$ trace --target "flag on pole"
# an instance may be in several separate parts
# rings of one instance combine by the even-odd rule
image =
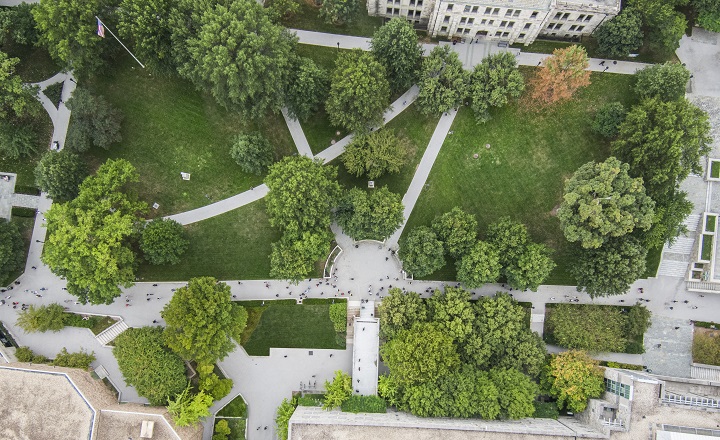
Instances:
[[[98,36],[102,37],[103,39],[105,36],[105,30],[102,22],[98,19],[97,20],[98,28],[97,32]]]

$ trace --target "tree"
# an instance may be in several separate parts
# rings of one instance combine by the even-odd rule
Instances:
[[[632,7],[641,14],[646,29],[648,29],[648,40],[654,45],[658,46],[668,52],[674,52],[679,46],[679,42],[685,31],[687,24],[683,14],[675,11],[675,6],[687,4],[687,0],[633,0],[627,5]]]
[[[187,39],[187,60],[181,63],[178,70],[182,76],[192,81],[198,89],[209,91],[219,104],[229,109],[236,109],[246,116],[256,118],[263,117],[268,110],[278,111],[284,102],[284,93],[290,73],[291,57],[297,39],[281,26],[272,23],[263,7],[254,0],[235,0],[228,3],[217,3],[209,7],[201,14],[197,24],[197,32]]]
[[[118,9],[118,22],[117,26],[120,36],[133,41],[133,50],[137,57],[152,68],[163,71],[170,71],[174,66],[174,61],[172,55],[172,36],[173,28],[172,17],[178,2],[174,0],[122,0]]]
[[[67,202],[77,197],[79,191],[79,187],[82,182],[88,175],[88,170],[84,161],[77,155],[67,150],[63,150],[59,152],[50,151],[44,154],[36,167],[34,171],[36,185],[56,202]]]
[[[396,17],[387,22],[375,32],[370,43],[372,52],[378,60],[385,67],[392,91],[402,91],[412,86],[417,79],[418,73],[422,58],[422,49],[418,43],[418,36],[410,22],[402,18]]]
[[[402,224],[404,217],[404,209],[400,195],[390,192],[385,186],[370,192],[355,187],[346,192],[335,213],[338,224],[342,229],[344,233],[356,240],[364,240],[368,239],[382,241],[391,236]]]
[[[233,305],[229,286],[211,277],[192,278],[186,287],[177,289],[169,303],[165,306],[161,314],[166,323],[164,338],[167,346],[185,359],[191,359],[201,363],[211,364],[226,357],[235,347],[235,342],[240,342],[240,337],[247,323],[247,311],[242,307]]]
[[[16,324],[26,332],[44,332],[49,331],[57,332],[64,328],[65,324],[65,314],[64,307],[59,304],[55,303],[53,304],[36,306],[31,304],[26,310],[22,310],[18,315]]]
[[[74,92],[72,97],[66,102],[66,106],[72,111],[71,120],[66,147],[75,152],[85,152],[92,146],[109,149],[110,145],[121,141],[120,127],[122,118],[121,113],[115,109],[101,96],[94,96],[88,91],[82,88],[78,88]]]
[[[304,57],[297,57],[294,62],[294,67],[292,70],[285,94],[287,107],[290,115],[295,118],[301,121],[305,121],[309,119],[312,114],[319,110],[321,103],[326,100],[329,90],[328,73],[322,68],[316,65],[312,59]],[[297,5],[297,2],[293,1],[291,3]]]
[[[312,232],[302,232],[296,240],[295,234],[285,234],[279,242],[273,243],[270,259],[270,276],[274,278],[286,279],[297,283],[313,271],[318,260],[325,258],[330,253],[330,242],[333,235],[327,230]]]
[[[130,328],[118,336],[114,341],[113,353],[117,360],[119,368],[127,384],[136,388],[138,394],[147,398],[152,405],[164,405],[168,403],[168,399],[182,392],[186,387],[185,367],[181,358],[169,350],[163,343],[162,330],[158,327],[143,327],[141,328]]]
[[[547,367],[543,379],[544,385],[549,391],[551,396],[556,397],[559,409],[564,408],[578,414],[586,409],[589,398],[599,398],[605,390],[604,381],[604,374],[597,361],[591,358],[586,352],[572,350],[566,352],[555,354]]]
[[[649,231],[642,238],[647,248],[652,249],[657,249],[662,247],[666,242],[671,244],[679,235],[687,232],[687,228],[683,223],[686,217],[692,213],[694,206],[687,198],[687,193],[679,190],[675,189],[660,199],[659,203],[656,203],[653,225]]]
[[[0,10],[0,46],[6,42],[11,41],[18,45],[33,46],[38,42],[38,35],[35,20],[32,12],[36,5],[23,2],[14,7]]]
[[[36,140],[37,136],[30,126],[41,109],[35,97],[38,88],[25,85],[22,80],[15,72],[20,59],[10,57],[0,50],[0,153],[4,156],[14,159],[33,153],[37,149]]]
[[[378,308],[380,318],[380,330],[382,335],[387,339],[392,339],[401,331],[410,329],[416,323],[427,321],[428,315],[427,308],[425,303],[416,292],[404,292],[399,288],[393,288],[388,290],[388,295],[384,297]]]
[[[237,135],[230,151],[231,156],[244,172],[259,175],[265,172],[268,168],[273,163],[274,157],[273,149],[269,141],[263,137],[260,133],[252,133],[250,134],[243,134]]]
[[[624,331],[625,321],[622,312],[616,307],[608,306],[586,305],[557,304],[546,317],[546,334],[552,334],[559,346],[571,349],[587,350],[593,352],[619,352],[624,350],[627,342]]]
[[[585,70],[589,64],[587,53],[582,46],[573,45],[563,49],[555,49],[552,56],[545,59],[542,66],[529,81],[529,94],[526,95],[528,104],[538,111],[543,109],[554,103],[569,100],[579,89],[589,85],[591,72]]]
[[[0,154],[11,159],[16,159],[22,156],[28,156],[38,151],[38,134],[31,125],[16,125],[20,122],[0,118]]]
[[[175,399],[169,399],[167,408],[175,424],[180,427],[191,426],[196,426],[200,419],[210,415],[209,409],[213,401],[212,397],[201,391],[196,394],[190,394],[190,385],[188,385],[183,392],[177,395]]]
[[[693,337],[692,352],[692,357],[694,362],[711,365],[720,365],[720,337],[709,333],[696,332]]]
[[[359,11],[359,3],[354,0],[323,0],[322,5],[319,12],[319,16],[329,23],[337,25],[341,25],[352,20]]]
[[[629,165],[621,162],[616,157],[611,157],[602,163],[590,162],[580,167],[566,183],[564,197],[558,212],[558,217],[566,239],[571,242],[578,242],[584,249],[597,249],[612,237],[621,237],[636,230],[648,230],[652,223],[654,203],[646,194],[642,178],[631,178],[628,174]]]
[[[476,288],[481,286],[486,283],[495,282],[500,276],[501,267],[500,260],[500,255],[497,249],[492,245],[486,242],[479,241],[456,263],[457,271],[457,280],[462,283],[468,288]]]
[[[625,237],[618,239],[608,240],[602,247],[595,249],[583,249],[579,251],[574,263],[570,269],[578,284],[578,291],[583,290],[592,297],[625,294],[633,283],[644,274],[646,267],[646,259],[647,250],[637,239],[630,237]]]
[[[700,174],[702,170],[700,163],[701,157],[709,153],[711,140],[709,119],[706,113],[685,99],[669,102],[663,102],[655,98],[646,100],[631,109],[624,121],[620,126],[618,139],[612,143],[612,153],[622,161],[630,164],[630,173],[635,177],[641,177],[650,196],[657,202],[662,203],[662,197],[674,190],[676,186],[691,173]]]
[[[105,16],[105,12],[110,13],[111,3],[105,0],[91,0],[80,2],[72,0],[41,0],[32,12],[35,19],[40,36],[39,42],[47,48],[51,56],[76,72],[90,73],[98,68],[103,64],[102,55],[107,45],[104,39],[97,36],[97,23],[95,16]]]
[[[422,277],[430,274],[442,267],[446,263],[443,254],[443,243],[437,239],[436,234],[428,227],[420,226],[413,229],[401,243],[398,255],[402,263],[404,270],[416,277]]]
[[[9,275],[23,266],[25,259],[25,247],[23,239],[16,224],[4,219],[0,219],[0,280],[3,284]]]
[[[347,306],[344,302],[342,303],[334,303],[330,305],[329,310],[329,315],[334,327],[334,330],[339,333],[346,332],[347,328]]]
[[[153,265],[172,264],[176,264],[180,262],[180,257],[186,252],[189,242],[182,226],[174,220],[161,218],[149,222],[142,231],[140,243],[140,247],[145,258]]]
[[[500,257],[499,261],[502,266],[507,267],[516,263],[525,252],[529,239],[529,235],[526,226],[519,222],[511,220],[509,217],[501,217],[499,220],[489,225],[487,233],[488,242],[496,249]]]
[[[372,54],[359,49],[355,49],[349,52],[341,53],[336,60],[336,66],[332,76],[329,97],[326,103],[326,109],[331,124],[344,127],[351,131],[367,132],[372,126],[383,125],[383,114],[390,102],[390,90],[385,69],[375,58]],[[347,0],[355,3],[355,0]]]
[[[505,274],[509,285],[513,288],[520,290],[524,290],[528,289],[535,291],[545,281],[556,266],[550,256],[551,250],[542,244],[530,243],[515,263],[505,268]]]
[[[690,79],[690,71],[681,64],[667,62],[663,64],[655,64],[638,71],[635,75],[636,79],[635,92],[642,99],[651,98],[655,97],[663,101],[675,101],[684,97],[687,85]]]
[[[212,397],[213,400],[220,400],[228,395],[232,389],[233,383],[232,379],[220,379],[218,375],[214,372],[215,366],[212,364],[198,364],[197,369],[199,376],[198,386],[201,391],[205,392]]]
[[[500,413],[502,417],[512,419],[518,419],[532,416],[535,411],[534,402],[539,392],[538,386],[529,377],[518,371],[513,369],[492,369],[489,373],[491,379],[499,393],[498,398],[500,409]]]
[[[232,431],[229,426],[227,419],[220,419],[215,425],[212,440],[228,440],[228,436],[232,433]]]
[[[467,338],[473,330],[473,323],[475,319],[475,315],[470,301],[471,293],[460,288],[450,287],[446,287],[444,291],[436,290],[428,301],[428,306],[432,321],[436,323],[440,329],[450,336],[456,341],[461,341]]]
[[[627,111],[621,102],[611,102],[605,104],[598,109],[592,124],[592,130],[596,133],[606,138],[613,138],[617,136],[620,124],[624,121]]]
[[[326,390],[323,405],[323,409],[330,410],[339,406],[352,395],[352,378],[341,370],[336,370],[334,378],[332,382],[326,380],[324,385]]]
[[[478,122],[486,122],[491,119],[489,111],[490,107],[501,107],[507,104],[509,98],[518,98],[525,88],[524,78],[517,68],[517,62],[514,55],[508,51],[486,56],[480,63],[476,65],[470,77],[469,93],[472,100],[472,107]]]
[[[411,385],[435,381],[459,366],[459,358],[451,337],[439,328],[437,323],[417,323],[409,330],[401,331],[392,339],[381,346],[380,353],[385,364],[399,383],[406,385]]]
[[[441,215],[433,220],[432,224],[432,228],[439,240],[443,242],[446,253],[456,260],[467,254],[477,241],[477,230],[478,224],[475,216],[464,211],[460,208],[456,206],[452,210]]]
[[[707,30],[713,32],[720,32],[720,2],[717,0],[692,0],[691,3],[698,14],[698,24]]]
[[[275,419],[278,437],[282,440],[287,440],[288,438],[289,421],[292,416],[296,407],[292,402],[287,399],[283,399],[281,404],[277,410]]]
[[[274,0],[269,4],[268,11],[269,15],[272,17],[273,21],[278,22],[282,20],[287,20],[295,16],[300,10],[300,3],[296,0]]]
[[[469,73],[465,71],[457,53],[452,51],[448,45],[443,46],[436,46],[429,55],[423,61],[418,85],[420,89],[416,102],[421,113],[428,115],[444,113],[460,106],[468,94]]]
[[[340,194],[340,187],[336,180],[337,168],[333,166],[323,166],[321,161],[312,159],[302,156],[287,157],[271,166],[265,180],[269,190],[266,200],[267,211],[270,218],[270,224],[275,227],[279,227],[284,232],[297,237],[301,231],[321,231],[329,228],[331,221],[331,208],[334,207]]]
[[[61,351],[56,355],[51,365],[70,368],[78,368],[86,370],[89,368],[90,364],[96,360],[94,352],[88,353],[83,350],[73,353],[68,353],[67,349],[64,346]]]
[[[625,57],[639,49],[642,45],[644,35],[642,31],[642,21],[639,13],[634,8],[624,8],[620,14],[610,20],[605,22],[595,30],[593,34],[597,41],[599,52],[610,57]]]
[[[84,179],[77,198],[65,204],[55,204],[45,213],[48,235],[41,258],[55,274],[66,278],[68,293],[78,297],[80,302],[95,304],[109,304],[122,293],[118,286],[130,287],[135,279],[134,269],[135,257],[129,239],[137,230],[140,220],[140,214],[147,210],[147,205],[126,189],[128,184],[138,181],[138,175],[134,167],[125,159],[105,161],[94,175]]]
[[[390,129],[380,129],[367,134],[355,136],[347,147],[341,158],[348,172],[358,177],[365,175],[370,180],[376,179],[388,173],[397,174],[407,162],[412,151],[412,146],[407,138],[398,136]]]

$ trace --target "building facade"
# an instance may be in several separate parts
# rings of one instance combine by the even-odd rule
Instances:
[[[557,39],[577,40],[581,36],[591,34],[599,25],[620,13],[620,0],[408,0],[367,0],[368,13],[388,19],[396,17],[404,18],[412,22],[416,27],[426,29],[432,37],[466,40],[486,40],[513,43],[531,44],[538,37]]]

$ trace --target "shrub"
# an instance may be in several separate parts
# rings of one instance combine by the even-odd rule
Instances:
[[[52,331],[56,332],[65,327],[65,316],[64,307],[59,304],[51,304],[38,306],[30,305],[27,310],[21,311],[18,316],[17,325],[22,328],[25,332],[39,332]]]
[[[35,354],[29,347],[24,346],[17,349],[15,355],[19,362],[42,363],[47,363],[51,360],[42,355]]]
[[[340,409],[344,412],[361,413],[386,413],[387,404],[385,400],[377,396],[373,395],[369,396],[353,395],[343,402]]]
[[[36,184],[52,198],[57,202],[64,202],[69,201],[77,197],[79,191],[79,187],[82,182],[88,175],[87,167],[84,161],[77,155],[67,150],[63,150],[59,152],[50,151],[44,154],[34,171]]]
[[[180,258],[187,249],[190,241],[186,238],[184,228],[176,221],[169,219],[156,219],[146,225],[142,232],[140,246],[146,259],[153,265],[170,264],[176,264],[180,262]]]
[[[232,433],[227,420],[223,419],[216,423],[212,440],[227,440],[229,435]]]
[[[320,399],[316,397],[310,396],[301,396],[303,397],[299,397],[297,401],[299,406],[312,407],[319,407],[323,405],[323,400]]]
[[[624,120],[627,112],[624,106],[619,102],[611,102],[602,106],[597,112],[592,124],[592,130],[596,133],[606,138],[613,138],[618,135],[620,125]]]
[[[266,171],[269,166],[272,165],[274,159],[272,146],[263,136],[257,133],[251,134],[241,134],[237,136],[234,143],[231,148],[230,153],[231,156],[244,172],[259,175]]]
[[[334,329],[337,333],[345,332],[347,327],[347,308],[345,302],[341,303],[331,304],[329,308],[329,312],[330,318],[333,323]]]
[[[60,353],[57,354],[51,365],[72,368],[78,368],[87,370],[92,362],[96,360],[94,352],[88,353],[84,351],[73,353],[68,353],[64,346]]]
[[[295,399],[292,400],[284,399],[281,404],[277,409],[275,421],[277,434],[280,440],[287,440],[288,438],[289,421],[292,416],[297,405],[297,403]]]

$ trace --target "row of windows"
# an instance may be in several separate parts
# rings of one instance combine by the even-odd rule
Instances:
[[[631,385],[627,385],[605,378],[605,387],[606,391],[620,396],[630,400]]]
[[[508,38],[511,32],[496,31],[494,34],[495,37]],[[467,35],[470,34],[471,30],[470,28],[458,28],[456,31],[457,34]],[[476,35],[485,37],[489,35],[488,31],[482,30],[484,31],[478,31]],[[520,41],[526,37],[526,33],[522,33],[517,36]],[[441,27],[441,32],[444,33],[448,32],[447,26]]]
[[[519,17],[522,11],[523,10],[517,9],[518,10],[511,9],[505,10],[505,17]],[[464,5],[463,13],[479,13],[479,6]],[[500,12],[500,8],[486,7],[484,14],[498,16]],[[454,4],[448,4],[446,11],[453,11]],[[530,15],[533,19],[537,17],[538,13],[539,12],[535,11]],[[411,3],[415,0],[411,0]]]
[[[562,28],[564,24],[560,23],[554,23],[550,22],[547,28],[549,30],[558,30]],[[569,27],[569,31],[574,31],[579,32],[583,30],[585,26],[579,25],[572,25]]]
[[[570,18],[570,13],[568,13],[558,12],[554,17],[555,20],[561,20],[566,21]],[[591,20],[594,16],[595,15],[591,15],[581,14],[576,18],[576,21],[583,21],[587,22]]]

